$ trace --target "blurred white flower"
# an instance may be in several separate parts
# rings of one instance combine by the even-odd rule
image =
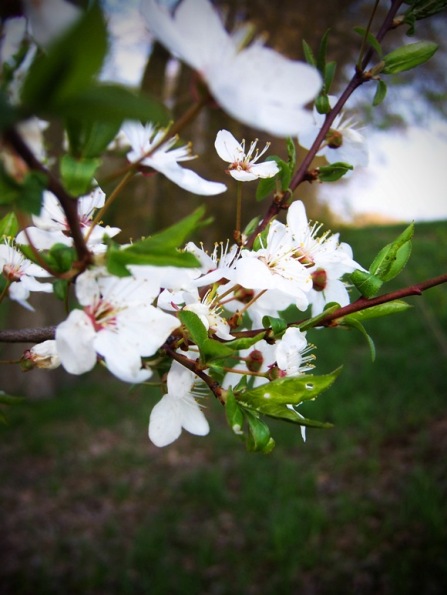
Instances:
[[[81,9],[73,4],[64,0],[23,0],[24,10],[26,16],[29,22],[31,33],[36,42],[43,47],[47,46],[56,39],[80,17],[81,13]]]
[[[232,117],[252,127],[280,137],[285,137],[298,134],[302,127],[309,124],[311,116],[303,107],[316,97],[321,87],[321,78],[316,69],[302,62],[290,60],[257,42],[248,47],[241,49],[237,38],[228,34],[211,3],[206,0],[183,0],[172,15],[166,7],[153,0],[142,0],[141,11],[151,34],[172,53],[200,73],[214,99]]]
[[[48,277],[49,275],[43,268],[33,263],[24,256],[20,251],[15,248],[9,242],[0,244],[0,272],[9,284],[8,291],[10,299],[18,302],[25,308],[31,311],[35,310],[27,301],[31,291],[40,291],[48,293],[52,293],[53,287],[51,283],[41,283],[34,278],[37,277]]]
[[[274,176],[280,171],[275,161],[266,161],[262,163],[256,163],[267,150],[270,145],[268,142],[260,153],[256,148],[258,139],[251,143],[250,148],[246,154],[245,148],[245,139],[240,144],[228,130],[220,130],[216,136],[215,145],[216,150],[220,158],[230,164],[226,172],[239,181],[250,181],[261,178],[269,178]]]
[[[68,246],[73,244],[69,226],[64,212],[56,196],[49,191],[45,191],[40,216],[33,215],[32,219],[35,226],[26,228],[26,232],[20,232],[17,237],[17,243],[28,244],[28,237],[35,247],[39,249],[48,249],[56,243],[61,243]],[[78,215],[83,236],[88,237],[87,244],[92,251],[101,251],[106,248],[102,243],[104,236],[113,237],[120,232],[119,228],[97,225],[92,229],[91,225],[93,220],[95,211],[103,207],[105,203],[105,193],[97,187],[88,194],[79,198],[77,202]]]
[[[97,355],[102,357],[111,373],[126,382],[141,382],[152,376],[152,371],[142,365],[141,357],[151,357],[180,324],[176,318],[151,305],[158,294],[159,286],[143,276],[138,278],[120,278],[107,275],[103,269],[86,271],[76,279],[76,297],[83,308],[72,311],[66,320],[59,325],[56,330],[57,349],[63,366],[71,374],[81,374],[91,370],[97,362]]]
[[[336,117],[321,146],[317,154],[319,156],[324,156],[329,163],[344,162],[356,167],[364,167],[368,165],[369,157],[367,143],[365,138],[356,127],[356,123],[350,118],[346,118],[344,114],[340,113]],[[310,149],[325,120],[325,115],[319,113],[314,107],[313,114],[313,124],[310,126],[301,130],[298,135],[298,141],[301,146],[306,149]],[[332,108],[336,103],[336,98],[330,95],[329,100]],[[352,172],[348,171],[344,176],[349,176]]]
[[[144,125],[130,120],[123,125],[122,130],[127,138],[132,150],[126,156],[131,163],[138,161],[145,166],[150,167],[166,176],[170,180],[182,188],[192,193],[211,196],[224,192],[228,188],[223,184],[205,180],[192,170],[181,167],[178,163],[196,158],[191,153],[191,145],[173,148],[178,141],[178,137],[172,137],[155,149],[153,153],[143,158],[148,153],[161,141],[165,134],[165,130],[157,130],[155,126],[149,123]]]
[[[180,435],[183,429],[195,435],[203,436],[209,434],[209,425],[199,405],[194,397],[193,388],[197,378],[195,374],[174,360],[167,376],[167,392],[154,407],[150,415],[148,434],[151,441],[158,447],[164,447],[175,441]]]

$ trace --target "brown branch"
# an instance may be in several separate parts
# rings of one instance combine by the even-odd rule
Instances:
[[[56,326],[50,326],[48,327],[21,329],[10,329],[0,330],[0,342],[9,343],[39,343],[48,340],[54,339],[55,337]]]

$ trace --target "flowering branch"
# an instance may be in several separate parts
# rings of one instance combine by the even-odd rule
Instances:
[[[78,262],[75,267],[79,272],[83,271],[92,261],[92,256],[90,251],[87,246],[81,230],[77,209],[77,199],[69,194],[64,188],[57,178],[46,168],[42,165],[15,129],[8,129],[3,132],[5,141],[10,145],[31,169],[43,173],[47,179],[47,187],[58,199],[67,219],[67,223],[69,227],[78,256]]]

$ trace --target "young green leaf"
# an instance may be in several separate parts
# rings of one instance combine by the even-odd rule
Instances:
[[[375,94],[373,100],[373,106],[375,107],[381,104],[384,100],[386,96],[387,92],[387,86],[385,82],[381,80],[379,80],[377,85]]]
[[[390,280],[399,274],[406,264],[411,253],[411,242],[414,232],[414,223],[412,223],[391,243],[385,246],[377,255],[369,268],[370,272],[384,282]]]
[[[321,182],[331,182],[336,181],[343,177],[347,172],[353,170],[353,166],[347,163],[341,162],[336,162],[318,168],[318,180]]]
[[[302,42],[303,50],[305,59],[308,64],[312,66],[316,67],[317,63],[317,62],[314,55],[312,50],[308,43],[303,39]]]
[[[356,329],[363,335],[367,342],[370,350],[371,358],[372,362],[374,362],[376,357],[376,352],[375,345],[373,340],[359,320],[353,318],[345,317],[344,322],[346,325]]]
[[[227,392],[225,404],[226,418],[229,425],[233,432],[237,435],[241,436],[243,433],[244,415],[241,408],[237,402],[233,393],[231,387]]]
[[[19,230],[19,224],[16,216],[14,212],[10,212],[3,217],[0,221],[0,241],[2,241],[2,238],[8,238],[15,237]]]
[[[362,27],[358,26],[354,27],[354,31],[366,40],[367,44],[375,50],[379,57],[382,57],[383,51],[380,43],[374,35]]]
[[[350,280],[353,284],[356,287],[363,297],[370,298],[374,297],[379,291],[383,284],[383,280],[371,273],[359,270],[355,270],[350,276]]]
[[[100,159],[96,158],[76,158],[68,154],[62,156],[60,163],[60,171],[64,186],[68,192],[74,196],[80,196],[86,194],[91,187],[95,172],[101,163]]]
[[[403,46],[391,52],[383,57],[384,65],[382,72],[385,74],[394,74],[412,69],[424,63],[430,59],[438,49],[438,45],[435,42],[421,41]]]

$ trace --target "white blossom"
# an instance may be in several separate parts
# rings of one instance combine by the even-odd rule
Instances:
[[[215,145],[216,150],[220,158],[230,164],[227,171],[233,178],[239,181],[250,181],[262,178],[269,178],[275,176],[279,171],[279,167],[275,161],[266,161],[262,163],[256,163],[267,150],[270,144],[266,144],[263,150],[260,153],[256,148],[258,139],[251,143],[250,148],[246,153],[245,146],[245,139],[240,144],[233,135],[228,130],[220,130],[216,136]]]
[[[209,424],[194,396],[193,389],[194,385],[198,379],[194,373],[177,362],[173,361],[167,376],[167,392],[154,407],[150,415],[148,434],[151,441],[158,447],[164,447],[175,441],[180,435],[183,429],[195,435],[203,436],[209,434]]]
[[[265,246],[256,251],[242,250],[241,257],[236,264],[235,281],[246,288],[257,290],[278,290],[294,298],[294,302],[299,309],[303,310],[307,308],[308,302],[307,292],[312,288],[312,280],[309,271],[295,256],[295,245],[292,237],[287,227],[274,220],[270,225]]]
[[[239,48],[239,39],[228,34],[211,3],[206,0],[183,0],[172,15],[166,7],[154,0],[142,0],[141,10],[151,34],[172,53],[200,73],[217,103],[232,117],[256,129],[260,129],[280,137],[296,135],[303,126],[308,124],[312,116],[303,107],[317,95],[321,86],[321,78],[316,69],[304,63],[288,59],[258,42],[244,48]]]
[[[329,163],[344,162],[356,167],[366,167],[369,159],[367,143],[365,138],[357,128],[354,120],[340,113],[335,118],[317,154],[319,156],[324,156]],[[298,141],[301,146],[306,149],[310,149],[325,120],[325,114],[320,114],[314,107],[313,114],[313,124],[302,129],[298,135]],[[335,97],[330,96],[329,99],[331,107],[335,106],[336,101]],[[349,171],[344,175],[350,175]]]
[[[0,274],[3,274],[9,284],[8,291],[10,299],[18,302],[25,308],[31,311],[35,310],[27,301],[31,292],[38,291],[52,293],[53,287],[51,283],[42,283],[37,281],[35,277],[48,277],[49,275],[43,268],[33,263],[28,259],[18,250],[12,246],[11,242],[0,244]]]
[[[28,238],[37,249],[48,249],[56,243],[61,243],[68,246],[73,244],[70,228],[63,210],[57,198],[52,192],[45,190],[43,202],[40,214],[32,216],[34,226],[26,228],[26,232],[20,232],[17,237],[17,243],[28,244]],[[77,208],[80,226],[89,248],[94,252],[103,251],[106,246],[102,243],[104,236],[113,237],[120,232],[120,228],[97,225],[92,229],[92,224],[95,211],[103,207],[105,203],[105,193],[97,186],[88,194],[79,198],[77,202]]]
[[[292,235],[295,248],[295,257],[303,263],[312,278],[312,284],[308,296],[312,306],[312,316],[317,315],[322,312],[327,303],[333,301],[345,307],[349,302],[349,295],[341,277],[363,267],[352,259],[352,250],[348,244],[339,242],[339,234],[331,234],[327,232],[317,238],[321,225],[317,224],[310,224],[307,218],[304,205],[301,201],[296,201],[288,208],[287,227]]]
[[[76,282],[76,295],[82,308],[73,310],[65,321],[56,328],[57,349],[63,366],[70,373],[81,374],[90,370],[95,366],[98,354],[103,358],[108,369],[116,376],[126,382],[141,382],[152,376],[152,371],[142,365],[141,357],[150,357],[157,351],[169,336],[180,324],[176,318],[151,305],[159,291],[158,285],[143,277],[118,278],[110,276],[101,269],[92,271],[88,270],[79,276]]]
[[[59,37],[72,25],[78,20],[81,14],[81,10],[76,6],[71,3],[64,0],[23,0],[24,8],[25,13],[28,19],[32,35],[38,44],[44,47],[49,45]]]
[[[157,130],[153,124],[146,124],[130,121],[123,125],[122,129],[132,149],[127,155],[127,159],[132,163],[138,161],[143,165],[151,168],[161,173],[170,180],[185,190],[200,195],[215,195],[226,191],[227,187],[223,184],[206,180],[193,171],[180,166],[178,163],[196,158],[191,153],[190,145],[173,148],[179,140],[175,135],[157,147],[158,144],[165,135],[165,131],[161,129]],[[144,156],[152,150],[156,148],[150,155]]]

